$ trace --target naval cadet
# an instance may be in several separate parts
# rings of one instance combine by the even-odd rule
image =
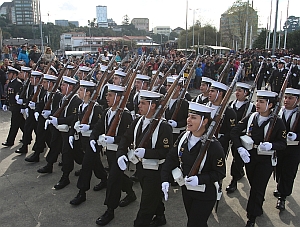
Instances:
[[[267,89],[270,85],[273,92],[279,93],[281,89],[283,83],[287,75],[288,71],[288,70],[284,68],[285,62],[283,61],[279,61],[277,65],[278,68],[274,70],[268,80],[266,87]]]
[[[286,149],[286,132],[284,124],[282,120],[278,118],[273,128],[269,141],[265,141],[265,136],[270,126],[271,128],[270,122],[272,109],[273,109],[276,102],[277,93],[263,90],[258,90],[257,93],[256,112],[253,113],[242,119],[231,131],[231,136],[234,146],[237,147],[238,152],[245,164],[246,172],[250,187],[250,193],[247,204],[247,209],[246,207],[248,221],[247,222],[246,227],[251,227],[255,226],[256,217],[263,215],[263,208],[262,210],[266,188],[274,166],[276,166],[276,162],[273,157],[274,150],[278,151]],[[246,130],[246,135],[244,135],[244,130]]]
[[[208,97],[210,89],[211,83],[212,85],[213,80],[207,77],[201,77],[200,90],[200,94],[191,101],[201,104],[205,104],[204,105],[208,103],[209,102]]]

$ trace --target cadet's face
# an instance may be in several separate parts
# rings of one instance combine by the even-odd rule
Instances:
[[[236,98],[240,101],[244,101],[246,98],[247,91],[246,93],[245,90],[241,88],[237,88],[235,92]]]
[[[203,93],[207,92],[208,86],[205,82],[202,82],[200,86],[200,92]]]
[[[106,96],[106,100],[109,107],[112,107],[120,98],[119,99],[116,93],[112,92],[108,92]],[[115,97],[116,95],[117,97]]]
[[[25,81],[25,72],[23,71],[21,71],[18,76],[19,79],[24,79]]]
[[[201,116],[196,114],[192,114],[190,113],[188,114],[187,123],[187,129],[185,130],[193,132],[197,131],[201,121]]]
[[[32,76],[30,77],[31,85],[32,85],[36,86],[38,83],[40,79],[40,78]]]
[[[11,80],[12,79],[14,74],[12,72],[8,72],[8,80]]]
[[[268,103],[266,99],[257,99],[256,104],[256,111],[260,113],[263,113],[267,111],[265,110],[268,110],[269,107],[270,109],[272,104],[269,104],[268,109],[267,106]]]
[[[43,80],[42,83],[43,88],[46,90],[48,90],[48,83],[50,88],[50,82],[45,80]]]
[[[208,97],[209,101],[214,101],[216,99],[217,95],[217,89],[211,88],[210,89]]]
[[[81,80],[83,77],[83,72],[82,71],[78,71],[77,74],[78,78]]]
[[[150,102],[145,100],[142,100],[141,98],[139,105],[138,104],[139,112],[141,115],[146,115],[148,113]]]
[[[68,95],[72,89],[73,88],[72,85],[66,84],[68,83],[63,82],[61,86],[61,91],[62,95]]]
[[[289,110],[294,109],[298,102],[299,101],[297,97],[292,95],[285,95],[284,98],[284,104],[285,108]]]
[[[113,84],[116,85],[120,85],[121,83],[121,77],[116,75],[114,75],[113,78]]]
[[[137,91],[141,90],[142,86],[142,81],[140,80],[136,80],[135,83],[135,87]]]
[[[85,89],[86,88],[80,87],[78,91],[78,94],[80,99],[84,99]]]
[[[168,91],[172,84],[173,83],[167,83],[166,88],[167,92]]]

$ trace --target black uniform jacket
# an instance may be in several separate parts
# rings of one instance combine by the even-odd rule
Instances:
[[[94,140],[96,141],[100,135],[105,134],[106,134],[109,129],[111,124],[115,117],[115,115],[111,120],[110,125],[108,125],[107,113],[110,108],[108,108],[104,110],[101,117],[93,128],[92,132],[90,136],[90,140]],[[114,143],[117,144],[120,142],[121,138],[129,127],[132,121],[132,117],[129,111],[128,110],[124,110],[117,132],[117,133],[114,137]],[[106,125],[106,129],[105,131],[105,127]]]
[[[49,99],[49,97],[48,93],[44,90],[43,91],[43,95],[41,99],[37,104],[36,102],[35,112],[39,112],[40,113],[44,110],[45,106],[47,103]],[[52,98],[51,111],[52,115],[58,109],[59,103],[63,96],[57,89],[57,92],[55,92]]]
[[[284,150],[286,147],[286,129],[282,120],[282,119],[278,118],[272,131],[270,139],[268,142],[272,143],[272,150]],[[259,143],[264,141],[264,128],[270,120],[271,119],[269,119],[264,122],[263,122],[261,126],[258,125],[257,119],[258,113],[254,118],[252,123],[250,126],[251,130],[249,130],[251,137],[254,142],[255,146],[261,144]],[[250,115],[249,115],[240,121],[238,123],[231,131],[230,135],[234,145],[238,148],[243,146],[240,139],[240,136],[243,135],[243,129],[244,131],[247,127],[248,122]],[[255,155],[257,154],[257,149],[253,149],[249,151],[250,155]],[[270,159],[270,156],[266,155],[259,155],[267,159]],[[250,157],[251,160],[251,156]]]
[[[248,104],[248,100],[245,100],[245,102],[238,110],[235,105],[236,104],[233,104],[233,108],[232,109],[236,112],[237,118],[237,122],[241,120],[245,111],[245,110],[248,105],[247,102]],[[256,111],[255,105],[254,104],[250,112],[251,113],[252,113]],[[230,108],[231,107],[233,102],[232,100],[229,104]]]
[[[68,106],[65,107],[65,108],[62,112],[60,116],[57,120],[58,121],[58,125],[65,124],[72,126],[72,124],[74,120],[74,116],[77,112],[78,110],[78,106],[81,104],[82,100],[76,95],[74,95],[71,99]],[[65,114],[66,111],[66,116]]]
[[[19,94],[21,92],[22,86],[23,85],[21,80],[17,78],[9,82],[7,88],[7,97],[5,103],[6,105],[10,106],[10,110],[11,109],[15,107],[20,107],[16,102],[15,96]]]
[[[198,176],[199,184],[205,184],[206,186],[205,192],[199,192],[191,191],[191,193],[197,193],[198,198],[202,200],[216,200],[216,190],[214,182],[222,180],[226,175],[225,157],[223,149],[220,143],[215,139],[213,139],[210,144],[209,149],[208,147],[205,163],[201,172]],[[189,152],[188,147],[188,139],[185,139],[180,149],[182,153],[181,159],[182,161],[182,169],[184,177],[188,175],[200,151],[202,143],[200,139],[192,148]],[[180,164],[178,154],[178,144],[181,138],[185,132],[183,132],[178,139],[171,150],[168,154],[165,162],[162,168],[162,182],[167,182],[170,180],[169,176],[172,170],[177,167],[180,167]]]
[[[279,92],[281,89],[283,83],[287,75],[288,71],[289,70],[283,69],[280,71],[279,69],[275,69],[277,70],[274,70],[268,80],[268,84],[269,82],[272,86],[272,91],[279,93]],[[289,79],[290,80],[291,76]]]
[[[157,141],[154,149],[152,149],[152,142],[151,138],[150,138],[146,147],[144,147],[146,151],[145,154],[144,158],[149,159],[165,159],[167,154],[169,150],[173,144],[173,140],[172,129],[170,125],[165,121],[164,121],[160,124]],[[126,155],[128,151],[128,147],[133,143],[134,139],[134,129],[140,117],[139,117],[132,122],[130,126],[122,137],[117,151],[117,157],[119,157],[123,155]],[[137,148],[144,135],[149,127],[149,124],[146,128],[142,133],[142,121],[137,131],[136,140],[136,144]],[[144,119],[144,116],[140,116],[143,117]]]
[[[185,100],[183,100],[180,107],[179,106],[179,110],[177,114],[176,119],[174,119],[177,123],[177,128],[185,127],[187,125],[187,121],[188,113],[189,103]],[[170,110],[168,107],[165,112],[165,117],[167,120],[171,120],[176,108],[178,101],[177,99],[173,104]]]

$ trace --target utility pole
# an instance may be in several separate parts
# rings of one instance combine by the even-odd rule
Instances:
[[[287,27],[285,30],[284,46],[284,49],[286,49],[287,35]],[[288,16],[289,4],[289,0],[288,0],[287,9],[287,19],[288,21]]]
[[[40,1],[38,1],[38,15],[39,13],[38,17],[39,15],[40,26],[40,30],[41,44],[41,50],[42,54],[44,53],[44,49],[43,36],[42,26],[41,13],[40,5]]]
[[[188,12],[188,0],[186,2],[186,46],[185,44],[186,48],[185,47],[186,51],[185,50],[187,56],[187,47],[188,33],[187,26]]]
[[[247,45],[248,31],[248,14],[249,0],[247,1],[246,12],[246,20],[245,35],[244,50],[246,49]]]
[[[270,15],[269,20],[270,18],[269,25],[270,27],[269,28],[268,43],[267,49],[270,49],[270,43],[271,29],[271,24],[272,10],[272,0],[271,0],[271,4]]]
[[[273,40],[272,51],[272,55],[276,54],[275,53],[276,43],[276,34],[277,26],[278,10],[279,0],[276,0],[276,9],[275,18],[275,22],[273,36]]]

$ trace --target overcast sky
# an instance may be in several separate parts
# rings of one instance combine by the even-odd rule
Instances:
[[[150,23],[150,30],[156,26],[170,26],[172,30],[177,27],[185,28],[186,24],[186,6],[187,1],[183,0],[114,0],[106,1],[84,0],[49,0],[51,1],[41,0],[41,7],[42,21],[47,22],[53,22],[57,20],[63,19],[71,21],[79,21],[79,26],[86,26],[88,22],[87,21],[96,18],[96,6],[99,5],[107,6],[107,10],[108,18],[112,18],[117,24],[122,24],[123,16],[127,14],[130,20],[134,18],[148,18]],[[198,18],[203,23],[209,23],[214,25],[219,31],[219,21],[221,14],[229,8],[235,0],[211,0],[207,1],[199,0],[188,0],[188,27],[193,26],[193,13],[195,10],[195,22]],[[271,24],[273,28],[274,24],[274,17],[276,5],[276,0],[258,0],[253,0],[254,9],[258,10],[259,22],[259,27],[266,27],[268,18],[270,14],[271,5],[271,1],[273,6],[273,14]],[[281,13],[282,11],[282,27],[287,15],[287,6],[288,0],[279,0],[278,27],[279,28]],[[300,16],[299,7],[299,0],[289,0],[289,15]]]

